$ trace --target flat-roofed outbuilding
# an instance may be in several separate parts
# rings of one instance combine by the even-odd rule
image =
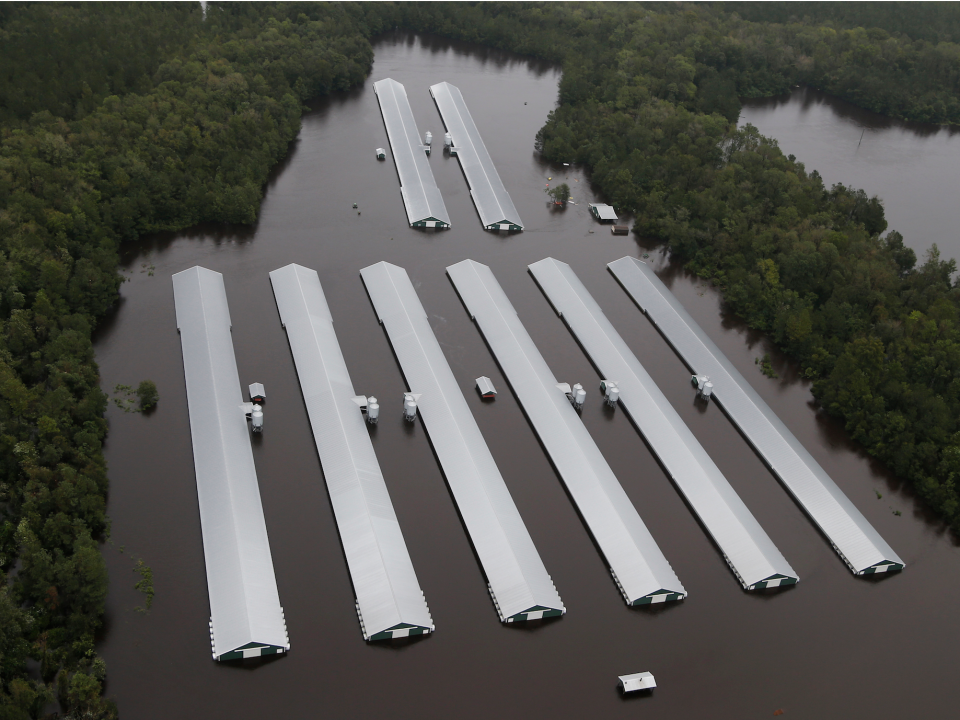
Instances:
[[[288,652],[290,647],[278,592],[243,402],[231,332],[231,322],[222,274],[198,266],[173,275],[177,327],[180,333],[194,458],[211,618],[210,627],[212,654],[215,660],[230,660]]]
[[[450,219],[421,142],[412,110],[404,86],[390,78],[377,81],[374,85],[400,181],[402,195],[410,226],[426,228],[450,228]]]
[[[458,157],[483,226],[486,230],[499,230],[520,231],[524,228],[514,204],[499,175],[459,89],[446,81],[430,86],[430,92],[436,103],[447,131],[453,137],[450,152]]]
[[[426,634],[435,628],[420,586],[374,449],[358,405],[354,401],[356,394],[333,325],[333,320],[316,271],[293,263],[269,273],[281,320],[286,330],[347,563],[356,597],[356,606],[365,640],[380,640]]]
[[[608,204],[598,203],[589,203],[588,207],[596,219],[601,222],[609,222],[616,223],[619,218],[614,208]]]

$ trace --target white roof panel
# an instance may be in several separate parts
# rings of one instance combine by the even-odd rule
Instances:
[[[602,552],[627,603],[637,605],[681,599],[687,595],[685,590],[582,422],[579,416],[527,332],[489,267],[471,260],[465,260],[446,269],[468,311],[476,322]]]
[[[599,204],[587,204],[595,213],[597,218],[602,221],[607,220],[617,221],[618,217],[614,208],[607,204],[597,203]]]
[[[213,656],[217,659],[233,659],[241,648],[253,645],[268,646],[268,653],[290,649],[279,599],[246,418],[242,409],[243,401],[231,334],[231,324],[222,275],[199,266],[173,275],[177,323],[181,339],[211,615]]]
[[[548,258],[528,267],[554,308],[562,317],[594,364],[605,378],[615,381],[620,392],[620,402],[720,549],[746,590],[796,583],[798,577],[746,506],[609,321],[589,292],[567,264]]]
[[[470,187],[472,197],[485,229],[500,229],[522,230],[523,226],[513,202],[502,182],[460,91],[457,87],[445,82],[430,86],[430,91],[437,105],[447,131],[452,137],[454,149]],[[513,226],[508,228],[501,228],[500,224]]]
[[[484,571],[502,621],[526,620],[529,613],[538,618],[563,614],[565,609],[547,572],[433,332],[414,288],[405,270],[384,261],[361,270],[361,275],[380,321],[384,325],[411,393],[417,393],[419,411]]]
[[[708,375],[714,385],[713,396],[736,425],[827,538],[855,574],[869,574],[903,569],[904,563],[816,461],[689,314],[648,265],[630,256],[608,264],[609,268],[627,292],[649,317],[694,373]]]
[[[356,596],[357,607],[365,639],[377,640],[432,631],[434,626],[403,537],[363,416],[353,399],[356,395],[335,332],[317,272],[293,263],[269,273],[282,324],[286,329],[299,380]]]
[[[378,99],[401,184],[401,190],[410,225],[437,220],[446,227],[450,227],[450,218],[435,180],[426,154],[421,145],[421,141],[404,86],[388,77],[373,84]]]
[[[657,687],[654,676],[649,672],[642,672],[623,676],[619,676],[619,684],[624,692],[632,692],[644,690],[651,690]]]

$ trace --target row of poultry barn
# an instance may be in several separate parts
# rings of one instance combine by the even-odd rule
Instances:
[[[415,227],[450,228],[450,219],[427,159],[431,149],[432,135],[426,132],[422,143],[404,85],[392,79],[386,78],[373,83],[396,166],[409,225]],[[515,206],[503,183],[459,89],[450,83],[442,82],[429,87],[446,129],[444,147],[451,155],[458,158],[483,227],[488,230],[523,231],[523,225]]]
[[[231,322],[223,276],[199,266],[173,275],[177,322],[181,340],[211,614],[209,626],[213,659],[226,660],[290,652],[291,647],[277,586],[248,430],[231,335]],[[269,273],[281,323],[286,331],[351,579],[362,636],[369,642],[432,633],[435,628],[365,424],[378,421],[378,400],[356,394],[334,328],[333,319],[316,270],[293,264]],[[486,580],[488,592],[501,622],[513,623],[564,615],[566,610],[428,320],[413,283],[403,268],[381,261],[359,272],[405,378],[404,417],[423,423]],[[445,270],[511,387],[602,556],[626,604],[634,606],[683,600],[688,593],[580,418],[584,389],[558,382],[490,268],[469,258]],[[800,578],[674,409],[569,265],[548,257],[529,266],[531,275],[600,373],[605,402],[624,409],[746,591],[796,584]],[[646,264],[628,256],[607,265],[611,273],[692,370],[699,388],[718,403],[856,576],[899,571],[905,564],[739,373]],[[428,193],[421,198],[440,222],[443,208]],[[433,86],[456,109],[458,92]]]

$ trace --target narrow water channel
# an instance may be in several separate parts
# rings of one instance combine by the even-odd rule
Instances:
[[[108,410],[111,540],[104,549],[112,579],[100,649],[108,668],[107,694],[117,700],[124,718],[373,717],[460,718],[765,718],[782,708],[789,718],[900,718],[953,712],[955,654],[960,628],[951,618],[960,589],[960,550],[896,479],[877,467],[813,406],[809,388],[778,358],[779,381],[762,376],[753,361],[769,349],[765,340],[723,313],[715,290],[667,263],[662,253],[596,224],[585,209],[591,193],[580,169],[548,166],[535,156],[532,139],[556,101],[559,69],[506,54],[402,34],[378,42],[374,70],[363,87],[322,101],[304,119],[301,135],[269,184],[259,223],[251,228],[205,227],[149,238],[125,250],[122,301],[95,341],[104,389],[152,378],[158,385],[161,403],[150,416]],[[265,516],[292,648],[288,657],[219,664],[209,659],[208,604],[180,344],[176,328],[170,275],[197,264],[224,273],[241,381],[266,385],[265,433],[253,443]],[[381,418],[372,439],[437,631],[424,639],[367,645],[362,640],[348,574],[289,349],[266,273],[293,261],[318,270],[356,391],[380,398]],[[401,420],[403,378],[359,278],[359,269],[382,259],[407,268],[446,355],[566,607],[568,615],[536,626],[502,626],[422,425]],[[589,392],[583,420],[686,588],[690,598],[668,606],[629,610],[491,355],[444,274],[444,267],[468,257],[490,265],[559,381],[582,382]],[[547,255],[568,261],[802,579],[797,587],[774,593],[745,593],[623,412],[604,409],[597,391],[599,377],[525,269]],[[877,581],[854,578],[716,405],[696,405],[686,368],[604,268],[614,258],[647,253],[691,313],[906,562],[906,572]],[[389,147],[371,83],[386,76],[405,84],[420,130],[442,137],[442,123],[426,88],[444,79],[460,87],[527,230],[511,236],[483,232],[457,161],[435,151],[430,161],[453,222],[448,232],[408,228],[394,166],[374,160],[374,148]],[[616,689],[617,674],[653,671],[660,686],[651,697],[621,699]],[[141,557],[153,569],[156,597],[150,613],[142,614],[132,566]],[[575,204],[561,211],[547,206],[544,185],[562,180],[571,184]],[[494,403],[481,403],[472,384],[486,374],[501,391]]]

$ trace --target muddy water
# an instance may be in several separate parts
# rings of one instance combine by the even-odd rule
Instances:
[[[738,124],[753,123],[765,136],[777,138],[784,153],[793,154],[806,165],[807,171],[817,169],[828,187],[836,183],[865,189],[869,195],[878,195],[883,201],[889,229],[899,231],[921,261],[932,244],[937,244],[944,258],[960,259],[960,205],[956,201],[956,189],[960,184],[960,129],[899,121],[854,106],[837,98],[804,86],[786,96],[745,101]]]
[[[585,207],[590,191],[579,169],[545,166],[533,153],[533,137],[555,102],[558,70],[504,54],[403,36],[380,42],[372,75],[364,88],[327,100],[306,116],[293,152],[271,181],[256,228],[204,228],[145,241],[127,251],[121,303],[96,340],[104,388],[152,377],[160,388],[160,405],[149,417],[109,410],[112,542],[104,547],[112,581],[100,650],[109,668],[107,691],[128,719],[289,717],[543,718],[547,717],[764,718],[783,708],[790,718],[903,718],[952,708],[954,649],[960,642],[954,599],[960,595],[960,550],[896,480],[869,461],[812,405],[809,390],[778,357],[782,380],[764,379],[753,363],[769,347],[722,312],[716,292],[667,264],[660,253],[594,224]],[[196,264],[224,273],[241,380],[267,385],[266,432],[253,445],[265,515],[293,651],[283,658],[221,665],[211,661],[207,634],[208,606],[179,337],[176,332],[171,275]],[[372,436],[414,564],[438,629],[434,635],[416,641],[369,645],[361,639],[351,587],[284,331],[280,325],[267,273],[292,261],[318,269],[356,390],[380,398],[383,411]],[[358,269],[382,259],[407,267],[432,324],[567,609],[567,616],[535,627],[501,626],[423,427],[401,420],[402,376],[360,281]],[[559,381],[582,382],[590,391],[583,419],[690,594],[682,604],[628,610],[514,397],[443,272],[446,266],[469,257],[490,264]],[[745,594],[623,412],[603,409],[597,390],[599,377],[529,276],[525,266],[548,255],[570,263],[801,577],[799,587],[769,594]],[[604,268],[607,261],[645,251],[691,312],[907,563],[906,572],[878,581],[855,579],[716,406],[696,406],[685,367]],[[416,231],[407,227],[395,169],[374,159],[374,148],[388,145],[371,83],[387,75],[405,83],[420,128],[442,138],[442,124],[426,88],[443,79],[460,86],[528,230],[510,237],[482,231],[457,161],[436,152],[430,160],[452,218],[451,231]],[[652,670],[660,686],[652,697],[622,700],[615,687],[617,674]],[[150,614],[139,613],[132,566],[139,557],[153,568],[157,594]],[[545,204],[544,185],[561,179],[571,184],[576,204],[558,212]],[[482,404],[471,387],[485,373],[501,391],[495,403]]]

